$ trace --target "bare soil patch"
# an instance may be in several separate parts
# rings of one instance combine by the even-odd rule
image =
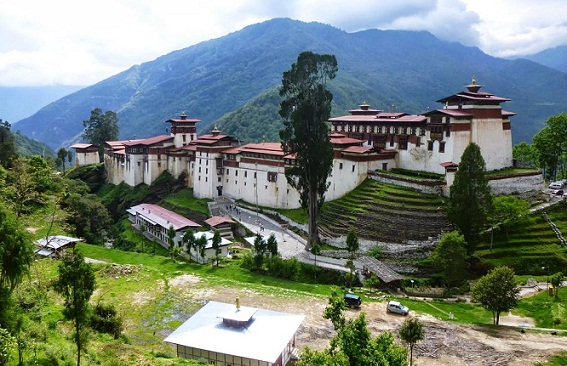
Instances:
[[[437,366],[442,365],[461,366],[526,366],[545,361],[558,352],[567,350],[567,337],[541,333],[523,332],[516,326],[534,323],[531,319],[508,315],[501,317],[501,324],[511,326],[501,326],[496,328],[462,325],[437,319],[428,315],[415,315],[423,322],[425,330],[425,339],[414,347],[414,366]],[[283,293],[261,293],[251,290],[245,290],[217,286],[205,287],[195,279],[185,275],[171,280],[170,283],[177,291],[181,291],[196,300],[207,301],[211,300],[232,303],[238,297],[243,305],[305,315],[305,319],[297,335],[297,345],[301,348],[308,347],[319,350],[326,348],[331,338],[335,333],[331,323],[321,316],[328,300],[320,296],[287,296]],[[361,311],[365,312],[370,330],[376,334],[383,331],[391,331],[397,338],[397,332],[406,317],[387,313],[385,309],[385,302],[363,303],[360,310],[346,310],[347,317],[356,317]]]

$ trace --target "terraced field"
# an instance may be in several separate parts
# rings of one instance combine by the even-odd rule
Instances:
[[[413,189],[399,186],[384,184],[371,179],[368,179],[356,189],[342,198],[324,204],[320,218],[320,232],[323,237],[331,237],[346,236],[350,227],[355,227],[359,238],[385,242],[404,243],[410,240],[423,240],[436,236],[442,231],[450,229],[450,224],[446,216],[445,204],[442,198],[433,194],[426,194]]]
[[[494,266],[501,265],[506,265],[514,269],[517,274],[552,274],[558,271],[564,271],[567,266],[567,246],[562,244],[541,212],[537,212],[521,219],[495,232],[492,244],[488,234],[486,240],[478,246],[476,254],[485,261]],[[567,236],[567,205],[563,203],[548,209],[546,213],[552,222],[556,224],[563,236]]]

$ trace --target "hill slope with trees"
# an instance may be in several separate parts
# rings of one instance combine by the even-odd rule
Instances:
[[[160,57],[153,61],[134,66],[123,72],[63,98],[16,124],[14,128],[26,135],[49,144],[52,148],[65,147],[78,140],[83,128],[82,124],[94,107],[116,112],[119,118],[120,138],[143,138],[163,133],[168,126],[164,121],[183,113],[203,121],[198,125],[198,130],[208,132],[218,119],[228,130],[237,131],[239,122],[229,119],[236,116],[246,116],[251,125],[261,125],[266,140],[278,140],[274,133],[280,129],[281,119],[274,113],[279,103],[270,93],[280,84],[282,73],[303,50],[336,56],[339,69],[336,79],[329,83],[329,89],[334,94],[332,116],[343,115],[365,101],[375,108],[386,110],[394,109],[411,113],[422,113],[441,106],[434,101],[461,90],[474,77],[486,87],[482,90],[513,99],[504,108],[517,113],[513,120],[514,141],[530,141],[533,134],[539,130],[548,116],[561,112],[566,108],[567,74],[527,60],[505,60],[488,56],[478,49],[440,40],[426,32],[368,30],[352,33],[319,23],[307,23],[286,19],[275,19],[253,25],[223,37],[198,44]],[[258,140],[257,134],[246,130],[238,137],[245,141]],[[223,119],[219,119],[232,111],[236,113]]]

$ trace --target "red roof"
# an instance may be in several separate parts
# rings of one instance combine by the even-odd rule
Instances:
[[[129,212],[143,217],[149,221],[166,228],[170,226],[177,230],[189,227],[200,227],[200,225],[174,212],[173,212],[154,204],[146,204],[144,203],[130,208]]]
[[[440,113],[455,117],[472,117],[474,116],[470,113],[465,111],[466,110],[452,109],[435,109],[437,110],[430,111],[424,114],[424,115],[428,116],[432,114]]]
[[[187,119],[170,119],[165,122],[185,123],[193,123],[191,124],[197,123],[202,121],[198,119],[189,119],[185,118]]]
[[[453,162],[449,162],[451,161],[448,162],[444,162],[440,164],[441,166],[445,168],[450,167],[458,167],[458,164]]]
[[[173,136],[169,135],[158,135],[160,136],[156,136],[141,140],[135,140],[123,143],[126,146],[144,145],[147,146],[167,141],[168,140],[173,140]]]
[[[214,227],[220,224],[227,223],[232,224],[236,223],[234,221],[228,218],[220,216],[214,216],[204,221],[206,223],[212,227]]]
[[[373,150],[375,149],[371,146],[351,146],[344,149],[343,152],[348,153],[355,153],[359,154],[368,152]]]
[[[96,147],[96,145],[88,143],[76,143],[72,145],[71,144],[70,148],[81,149],[85,149],[91,147]]]

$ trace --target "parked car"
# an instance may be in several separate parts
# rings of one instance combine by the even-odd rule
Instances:
[[[562,189],[556,189],[558,190],[554,190],[553,193],[554,195],[558,195],[560,196],[564,195],[564,190]]]
[[[409,313],[409,308],[406,306],[397,301],[390,301],[387,303],[387,307],[386,309],[388,313],[394,313],[404,315],[408,315]]]
[[[344,300],[347,306],[351,308],[357,308],[361,306],[362,301],[360,297],[360,296],[354,294],[348,293],[344,295]]]
[[[563,185],[563,181],[559,181],[557,182],[552,182],[548,187],[548,188],[553,189],[562,189],[564,184]]]

